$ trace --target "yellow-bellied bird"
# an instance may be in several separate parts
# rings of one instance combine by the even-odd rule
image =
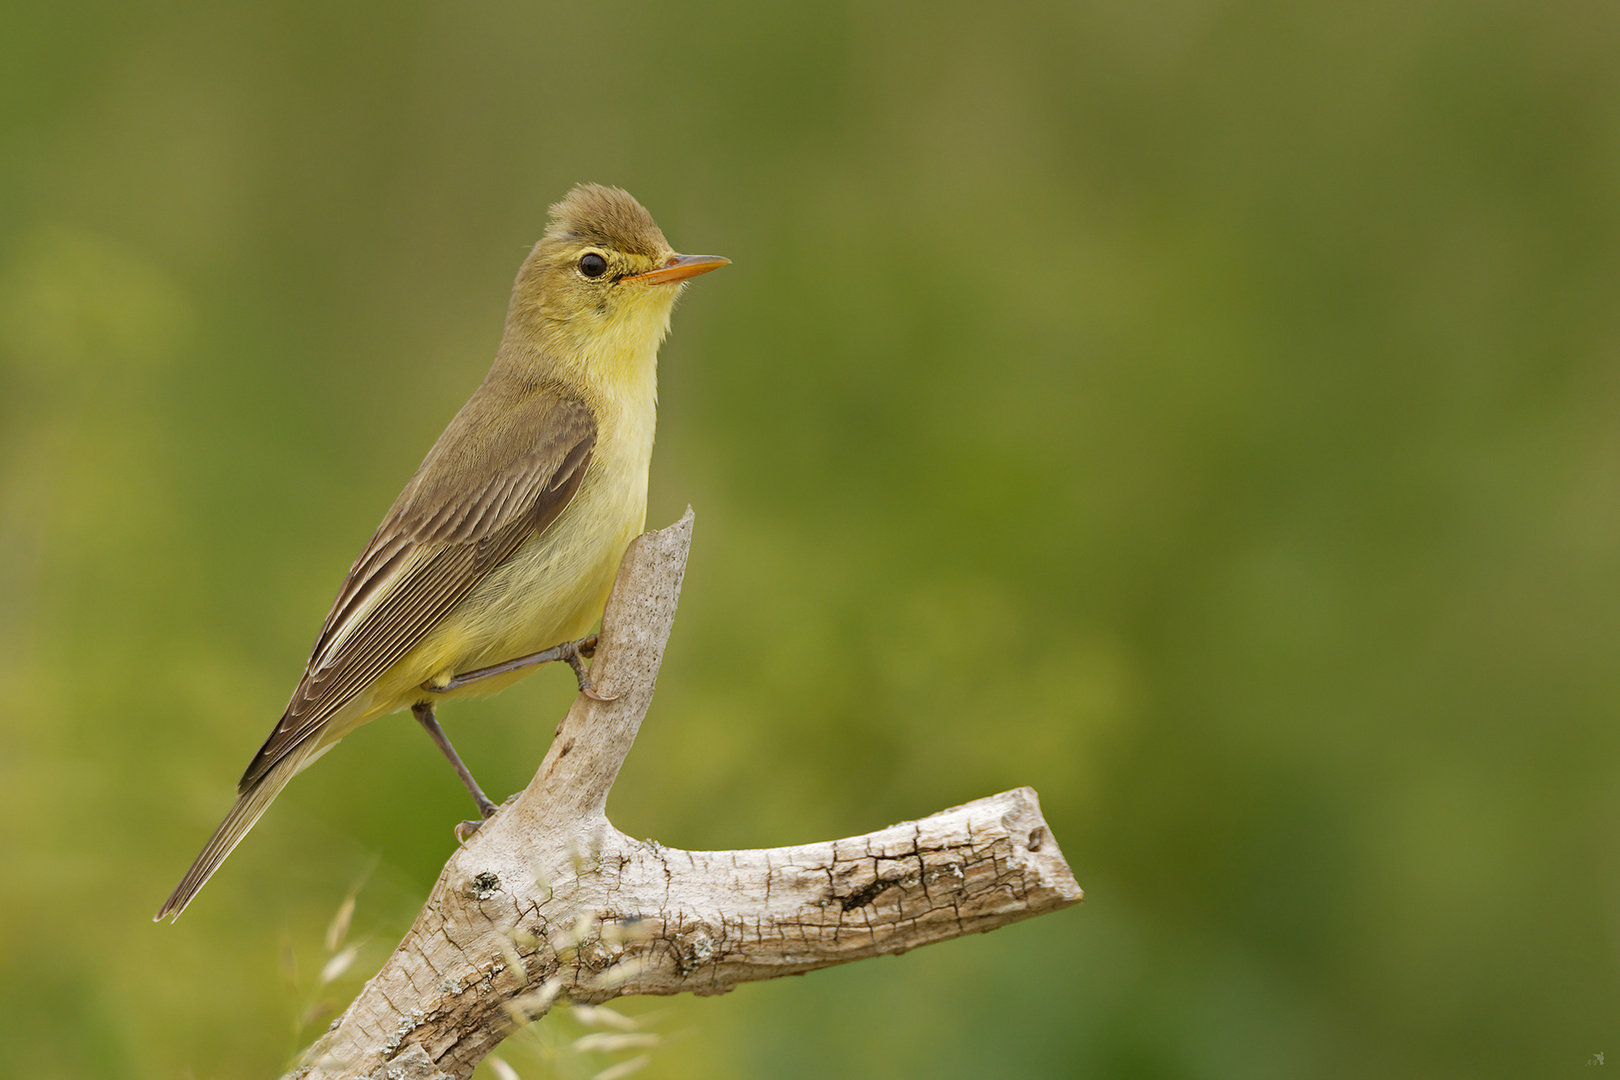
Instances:
[[[548,659],[569,661],[586,693],[593,692],[578,655],[589,652],[590,639],[578,640],[598,621],[627,543],[642,530],[656,415],[656,355],[685,280],[727,264],[725,257],[676,255],[647,211],[622,189],[581,184],[552,208],[549,228],[519,270],[498,355],[486,378],[430,450],[343,582],[286,711],[245,771],[234,806],[155,918],[180,913],[288,782],[358,725],[409,707],[462,777],[485,819],[495,811],[435,723],[433,703],[447,697],[498,691]]]

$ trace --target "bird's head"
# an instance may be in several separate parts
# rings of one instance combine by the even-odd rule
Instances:
[[[582,183],[550,208],[551,224],[518,273],[508,318],[507,336],[538,346],[551,363],[582,364],[598,378],[633,374],[633,370],[650,363],[669,326],[670,314],[686,280],[729,263],[724,257],[680,255],[672,249],[649,213],[627,192],[613,187]]]

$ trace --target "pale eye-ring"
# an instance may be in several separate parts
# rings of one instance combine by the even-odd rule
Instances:
[[[581,256],[577,264],[579,271],[588,278],[597,278],[603,275],[608,269],[607,261],[603,256],[595,252],[588,252]]]

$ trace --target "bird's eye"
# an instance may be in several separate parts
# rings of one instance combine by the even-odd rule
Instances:
[[[594,252],[589,252],[580,257],[577,265],[580,272],[588,278],[597,278],[603,275],[607,270],[608,266],[607,262],[603,256]]]

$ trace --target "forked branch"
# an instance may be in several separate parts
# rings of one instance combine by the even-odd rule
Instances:
[[[463,1079],[507,1035],[560,1000],[594,1004],[627,994],[723,993],[743,982],[793,974],[988,930],[1076,903],[1082,896],[1027,787],[1009,791],[862,836],[794,847],[730,852],[688,852],[633,839],[615,830],[604,814],[605,801],[649,705],[679,596],[692,529],[691,510],[675,525],[637,538],[624,557],[606,613],[592,674],[606,701],[577,698],[532,783],[450,858],[410,933],[340,1018],[305,1054],[290,1076],[403,1080]]]

